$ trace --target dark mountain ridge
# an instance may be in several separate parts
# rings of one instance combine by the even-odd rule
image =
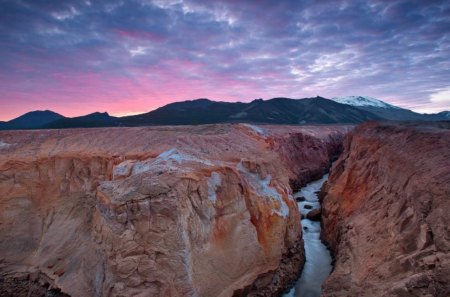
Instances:
[[[47,124],[42,127],[45,128],[50,129],[63,128],[70,128],[93,127],[105,127],[116,126],[118,118],[110,116],[107,112],[95,112],[84,116],[69,118],[62,118]]]
[[[84,116],[69,118],[50,111],[39,111],[31,112],[8,122],[0,122],[0,130],[17,129],[46,129],[69,128],[97,127],[132,126],[161,125],[190,125],[224,123],[286,124],[291,125],[318,124],[357,124],[372,120],[427,121],[449,120],[450,112],[446,111],[436,114],[421,114],[397,107],[387,108],[368,106],[355,106],[337,102],[318,96],[313,98],[295,99],[279,97],[267,100],[257,99],[248,103],[238,102],[226,102],[214,101],[204,98],[172,103],[147,113],[123,117],[114,117],[106,113],[95,112]]]
[[[39,111],[34,111],[26,113],[25,114],[7,122],[0,122],[0,129],[4,130],[25,129],[35,129],[40,128],[48,124],[58,120],[64,118],[64,116],[49,110],[43,110],[45,111],[37,110]]]
[[[213,101],[206,99],[202,99],[173,103],[160,108],[145,114],[138,115],[121,118],[117,121],[124,126],[145,125],[180,125],[199,124],[226,123],[235,123],[240,122],[274,124],[306,124],[359,123],[368,120],[379,120],[380,118],[370,112],[362,111],[350,106],[337,103],[321,97],[314,98],[296,99],[284,98],[274,98],[266,101],[259,99],[253,101],[249,103],[244,103],[238,102],[234,103]]]

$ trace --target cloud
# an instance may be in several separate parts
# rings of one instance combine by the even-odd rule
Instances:
[[[436,103],[446,103],[449,108],[450,106],[450,87],[446,87],[448,88],[439,91],[435,93],[431,94],[430,99],[431,102]]]
[[[448,1],[348,1],[237,1],[229,0],[215,1],[197,0],[63,1],[23,0],[19,1],[0,1],[0,77],[4,83],[0,84],[0,104],[8,107],[0,111],[0,119],[7,119],[35,108],[58,109],[66,115],[75,115],[79,113],[73,106],[87,105],[84,111],[106,110],[115,113],[143,112],[172,101],[206,97],[222,100],[247,100],[280,96],[299,98],[318,95],[330,97],[344,95],[369,95],[403,107],[424,111],[443,109],[448,102],[434,99],[443,90],[447,90],[450,73],[450,5]]]
[[[433,104],[430,105],[424,104],[418,107],[422,110],[421,111],[430,113],[437,112],[445,110],[450,110],[450,86],[447,86],[449,87],[440,90],[436,90],[436,92],[431,94],[429,97],[429,101]]]

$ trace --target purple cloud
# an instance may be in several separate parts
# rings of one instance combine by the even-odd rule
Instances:
[[[105,110],[115,114],[144,112],[173,101],[203,97],[214,99],[247,101],[256,98],[269,98],[279,96],[298,98],[319,95],[327,97],[346,95],[367,95],[419,111],[434,111],[449,109],[450,71],[450,2],[446,1],[220,1],[191,0],[64,1],[0,1],[0,102],[3,108],[0,112],[0,119],[6,120],[32,109],[47,108],[69,115]]]

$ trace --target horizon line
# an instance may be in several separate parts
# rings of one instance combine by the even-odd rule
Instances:
[[[357,97],[370,97],[381,101],[391,105],[415,112],[421,114],[433,114],[443,112],[450,111],[450,110],[444,110],[423,112],[417,111],[413,109],[402,107],[396,104],[388,103],[383,100],[369,96],[363,95],[358,95],[338,96],[330,98],[325,97],[318,95],[314,97],[293,98],[282,96],[278,96],[270,98],[259,98],[251,99],[251,101],[239,101],[241,100],[232,101],[216,100],[205,97],[201,97],[193,99],[189,99],[171,102],[145,111],[111,113],[105,110],[101,111],[98,110],[74,116],[66,116],[62,113],[56,111],[57,109],[46,108],[27,111],[11,118],[5,120],[0,118],[0,122],[8,122],[15,119],[20,117],[28,113],[39,111],[48,111],[56,113],[66,118],[75,118],[90,115],[96,113],[106,113],[110,116],[119,118],[124,117],[138,115],[148,113],[163,107],[171,104],[185,102],[201,100],[208,100],[213,102],[236,103],[250,103],[257,100],[269,101],[270,100],[281,98],[296,100],[311,99],[317,98],[321,98],[334,101],[333,98],[354,96]]]

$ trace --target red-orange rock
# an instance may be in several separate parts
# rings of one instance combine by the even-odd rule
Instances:
[[[335,260],[335,268],[323,286],[323,297],[356,296],[423,296],[446,297],[450,295],[450,130],[439,128],[439,124],[407,125],[370,123],[358,127],[350,133],[345,143],[345,151],[332,168],[328,184],[328,193],[323,201],[323,227],[322,236],[334,252]]]
[[[324,172],[348,127],[306,127],[231,125],[211,125],[205,126],[119,128],[24,131],[0,131],[0,140],[11,145],[1,147],[0,162],[0,276],[6,280],[36,272],[40,279],[72,296],[228,296],[243,294],[269,296],[281,291],[294,279],[303,262],[300,219],[289,182],[303,183],[317,172]],[[4,280],[0,286],[0,293],[10,282]]]

